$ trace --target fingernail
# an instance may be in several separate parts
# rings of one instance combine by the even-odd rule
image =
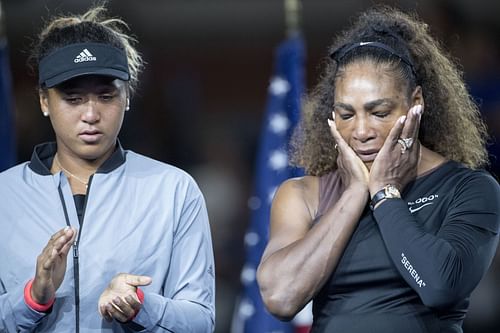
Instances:
[[[331,128],[333,125],[333,121],[332,120],[328,118],[327,120],[328,122],[328,124]]]
[[[335,113],[333,110],[332,114],[332,118],[334,122],[335,120]]]
[[[402,116],[401,118],[400,116],[400,123],[403,124],[405,122],[406,118],[406,116]]]
[[[420,105],[418,105],[415,112],[417,114],[415,115],[420,115],[422,111],[422,106]]]
[[[64,228],[64,232],[68,232],[66,231],[70,230],[70,228],[71,227],[67,226]]]

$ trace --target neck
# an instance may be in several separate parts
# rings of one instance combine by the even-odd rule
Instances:
[[[51,168],[52,173],[61,172],[65,174],[69,181],[73,194],[86,194],[90,177],[96,171],[97,167],[94,168],[82,166],[77,163],[72,162],[70,159],[64,159],[64,163],[61,159],[59,153],[56,153],[53,160],[52,169]]]
[[[52,165],[51,170],[52,173],[63,172],[68,179],[74,194],[85,194],[87,190],[89,179],[97,170],[114,152],[116,144],[114,145],[103,154],[96,158],[90,159],[82,157],[67,149],[66,146],[58,142],[57,149]]]
[[[417,177],[435,168],[446,161],[445,157],[421,145],[421,150],[419,163],[417,167]]]
[[[71,150],[57,139],[57,150],[54,160],[57,156],[57,162],[65,169],[75,175],[80,176],[83,178],[88,178],[112,155],[116,148],[116,142],[103,153],[98,154],[98,156],[94,156],[86,157]]]

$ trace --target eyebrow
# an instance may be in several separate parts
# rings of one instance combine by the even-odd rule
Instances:
[[[348,111],[354,112],[354,107],[353,109],[352,105],[343,103],[342,102],[338,102],[333,105],[334,108],[340,108],[344,109]]]
[[[375,100],[364,104],[364,108],[367,110],[372,110],[378,106],[385,105],[386,105],[389,107],[393,107],[397,104],[391,99],[385,98],[381,99]]]
[[[372,110],[378,106],[382,105],[386,105],[390,107],[394,107],[396,104],[392,99],[386,98],[381,98],[383,99],[379,99],[365,103],[363,107],[367,110],[370,111]],[[348,111],[354,112],[355,111],[352,105],[343,103],[342,102],[338,102],[334,104],[334,108],[338,107],[344,109]]]

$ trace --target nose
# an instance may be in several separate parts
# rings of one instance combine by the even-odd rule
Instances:
[[[82,120],[83,121],[92,124],[98,122],[100,118],[100,112],[99,110],[97,101],[92,98],[89,98],[87,102],[83,105]]]
[[[354,125],[355,127],[353,133],[353,138],[361,142],[365,142],[373,138],[373,132],[370,125],[369,120],[364,117],[356,117],[355,123]]]

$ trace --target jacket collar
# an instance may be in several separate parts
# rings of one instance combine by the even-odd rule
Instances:
[[[47,143],[43,143],[35,146],[29,165],[30,169],[41,175],[51,175],[50,169],[56,152],[57,152],[57,146],[55,142],[51,142]],[[116,149],[108,159],[97,169],[96,173],[109,173],[120,166],[125,162],[125,152],[117,139]]]

